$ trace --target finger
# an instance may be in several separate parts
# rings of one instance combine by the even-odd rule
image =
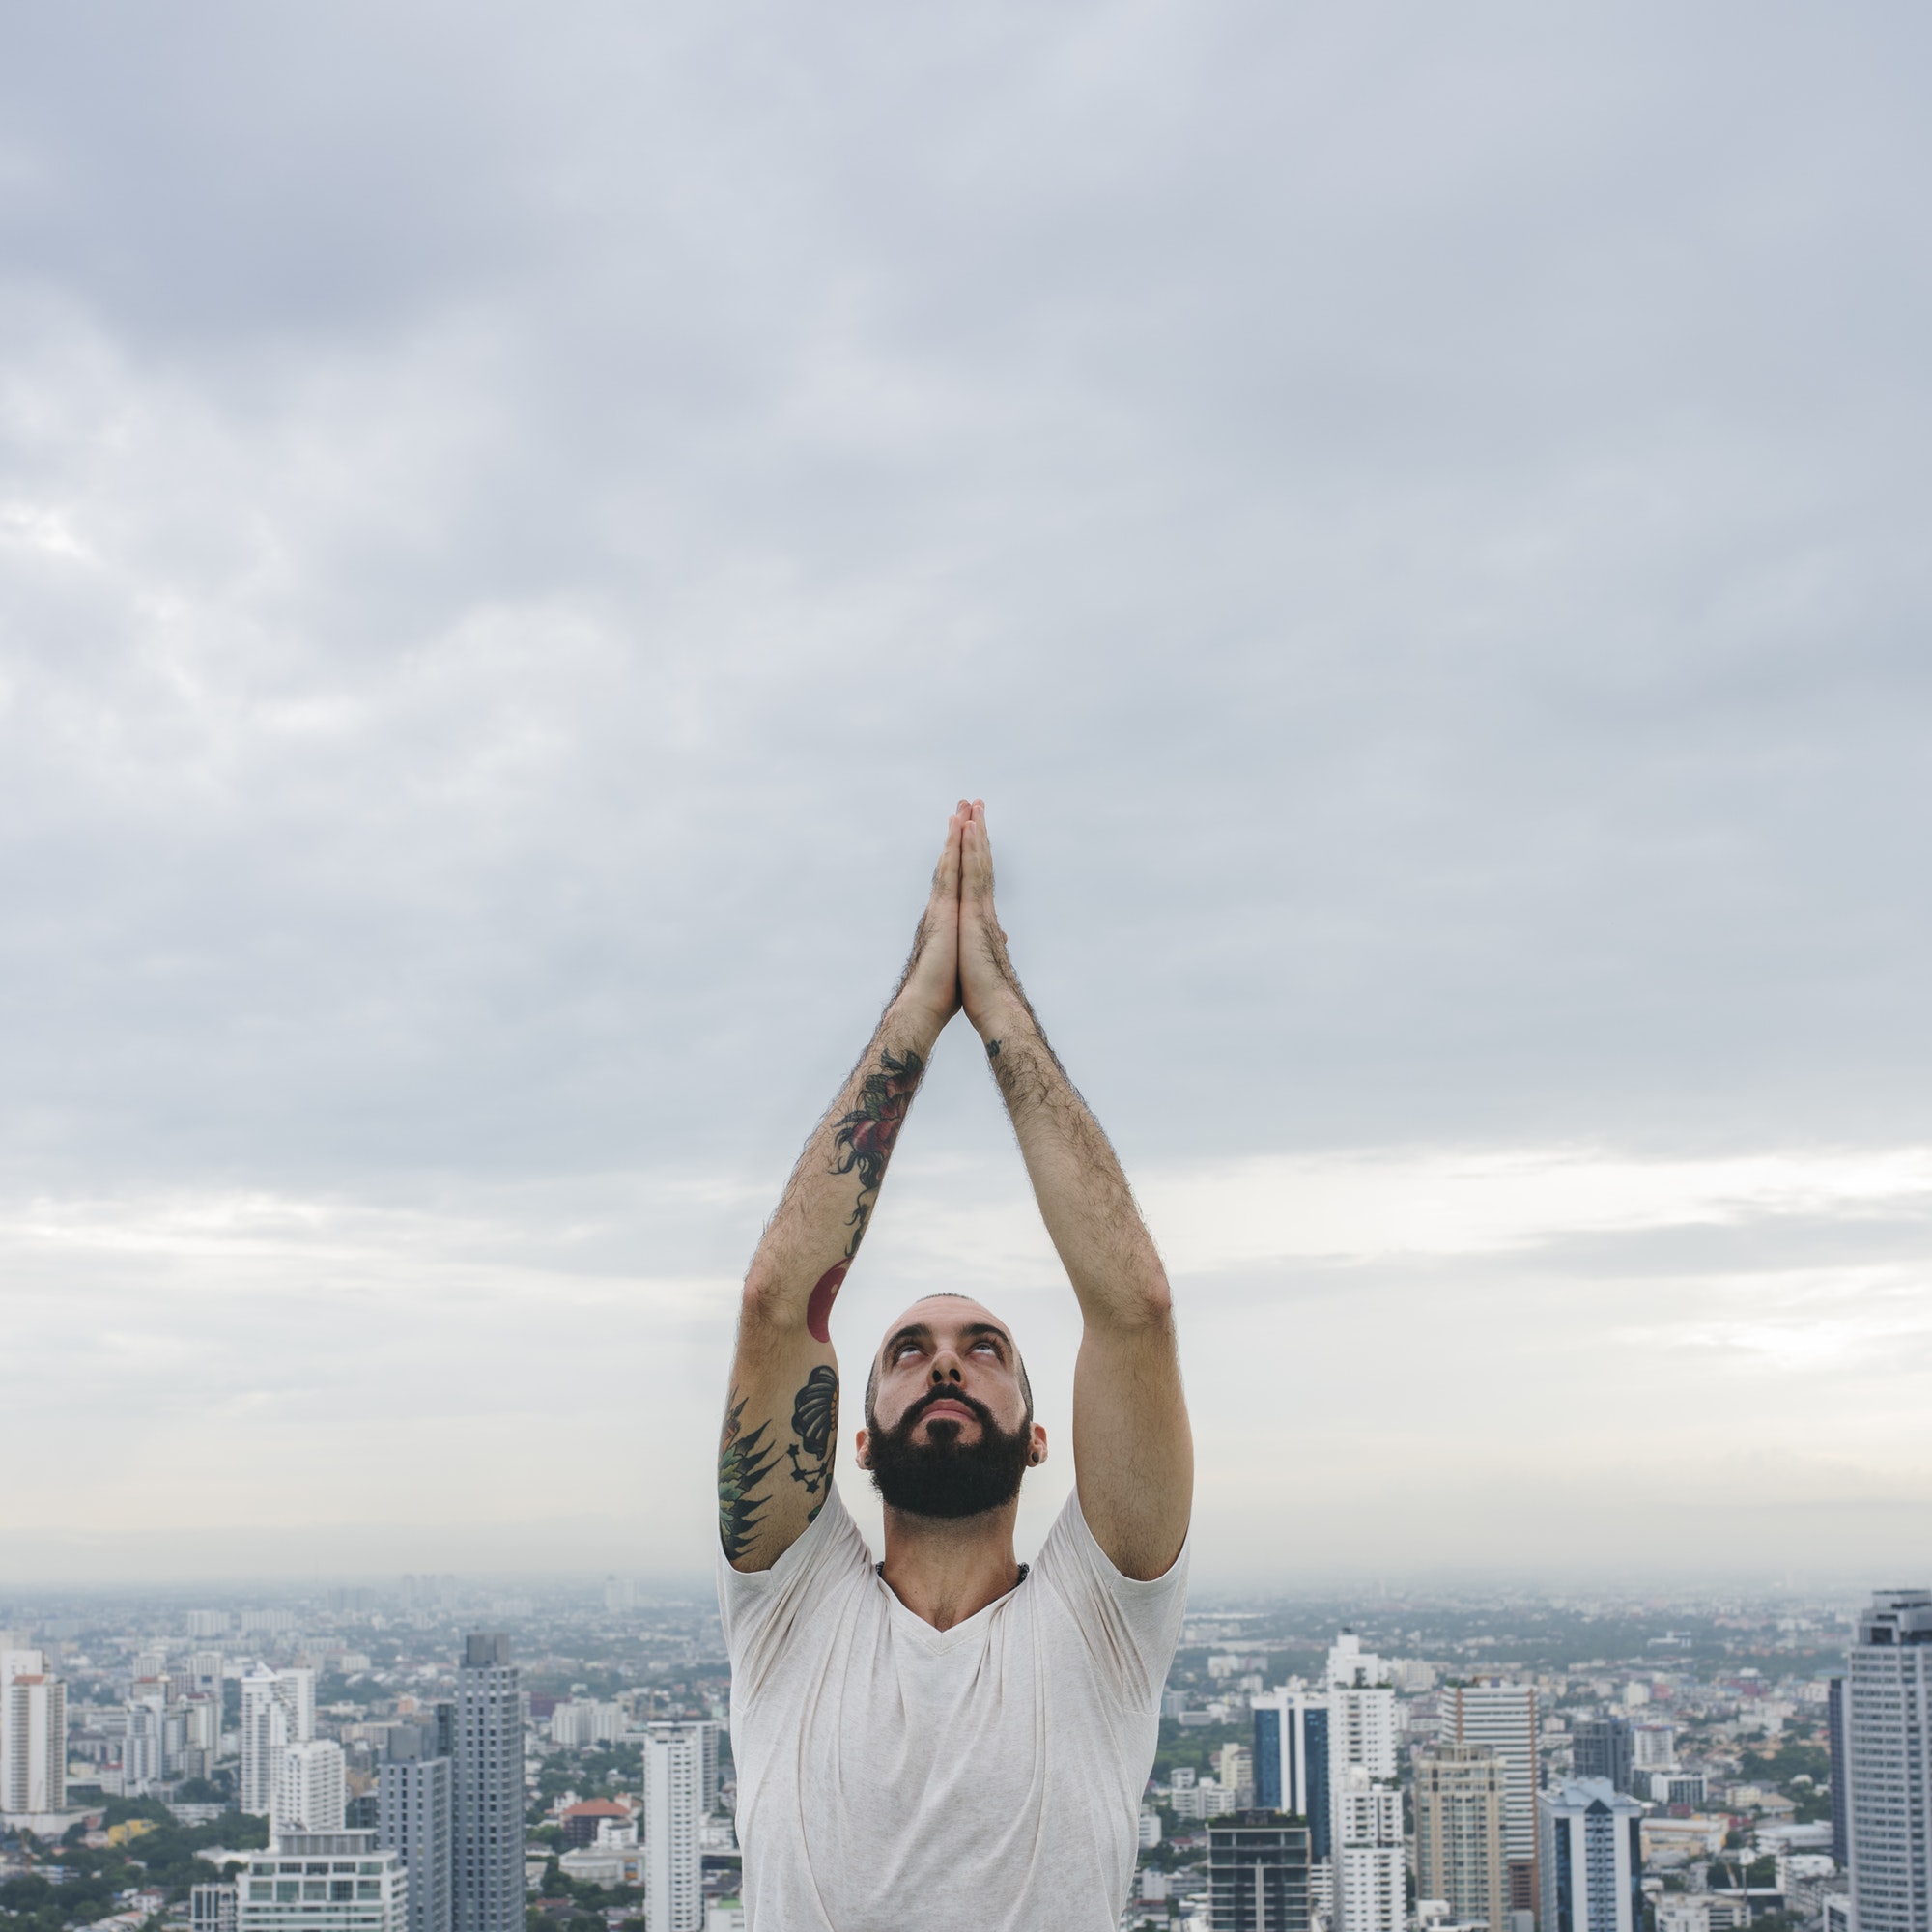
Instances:
[[[962,833],[962,822],[955,814],[949,822],[947,839],[939,858],[933,878],[932,899],[940,903],[957,899],[960,888]]]

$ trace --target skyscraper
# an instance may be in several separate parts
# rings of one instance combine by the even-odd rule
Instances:
[[[397,1725],[388,1734],[385,1758],[378,1773],[378,1843],[397,1852],[409,1873],[408,1932],[452,1932],[453,1803],[453,1766],[447,1754],[439,1751],[436,1726]]]
[[[1416,1753],[1413,1761],[1417,1877],[1420,1897],[1447,1901],[1455,1920],[1483,1923],[1492,1932],[1508,1932],[1508,1882],[1502,1836],[1503,1767],[1494,1753],[1480,1746],[1445,1745]]]
[[[67,1729],[64,1682],[43,1669],[19,1670],[0,1685],[0,1812],[18,1816],[59,1811],[66,1804]],[[33,1653],[31,1661],[43,1666],[44,1659]]]
[[[1330,1855],[1328,1713],[1325,1697],[1299,1690],[1282,1687],[1252,1698],[1256,1804],[1261,1810],[1282,1812],[1303,1820],[1310,1830],[1310,1858],[1324,1861]]]
[[[1405,1864],[1401,1793],[1393,1784],[1374,1779],[1359,1766],[1350,1766],[1333,1781],[1331,1801],[1334,1932],[1402,1932],[1406,1914]]]
[[[1845,1678],[1841,1675],[1829,1679],[1827,1732],[1830,1763],[1831,1819],[1832,1830],[1831,1854],[1841,1869],[1849,1868],[1848,1833],[1848,1799],[1849,1776],[1845,1738]]]
[[[1879,1591],[1861,1618],[1849,1656],[1844,1696],[1844,1748],[1852,1922],[1860,1932],[1932,1932],[1932,1871],[1928,1871],[1928,1840],[1932,1834],[1932,1593],[1916,1589]]]
[[[1488,1747],[1501,1761],[1505,1773],[1502,1826],[1512,1924],[1508,1932],[1529,1932],[1535,1921],[1542,1888],[1538,1876],[1539,1823],[1536,1802],[1539,1785],[1536,1691],[1530,1685],[1491,1684],[1454,1688],[1445,1694],[1445,1742]]]
[[[651,1932],[700,1932],[703,1921],[699,1838],[703,1744],[696,1725],[657,1723],[647,1727],[643,1752],[644,1817],[646,1847],[646,1914]]]
[[[512,1662],[507,1634],[469,1634],[458,1676],[453,1733],[454,1851],[454,1932],[522,1932],[525,1918],[523,1784],[523,1732],[519,1671]]]
[[[1277,1812],[1252,1809],[1208,1820],[1210,1900],[1210,1922],[1213,1932],[1306,1932],[1310,1924],[1309,1827]]]
[[[347,1790],[344,1755],[340,1745],[331,1740],[309,1739],[284,1747],[279,1767],[273,1815],[274,1835],[278,1839],[290,1832],[335,1833],[344,1830]]]
[[[1573,1776],[1578,1778],[1602,1778],[1620,1791],[1631,1792],[1634,1760],[1632,1726],[1626,1719],[1610,1716],[1577,1720],[1572,1726],[1573,1755]]]
[[[1362,1650],[1358,1636],[1345,1630],[1330,1650],[1326,1663],[1327,1748],[1329,1775],[1330,1889],[1317,1885],[1337,1932],[1400,1932],[1405,1906],[1401,1801],[1396,1786],[1396,1708],[1389,1667],[1380,1658]]]
[[[289,1746],[308,1742],[314,1738],[314,1672],[304,1667],[274,1671],[258,1663],[242,1681],[240,1809],[254,1815],[273,1817],[283,1773],[284,1755]]]
[[[1602,1779],[1570,1779],[1538,1794],[1542,1932],[1642,1932],[1640,1827],[1644,1805]]]

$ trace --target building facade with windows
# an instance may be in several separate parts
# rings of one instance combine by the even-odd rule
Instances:
[[[1302,1820],[1309,1828],[1312,1859],[1324,1861],[1330,1855],[1328,1712],[1324,1696],[1292,1688],[1279,1688],[1251,1698],[1255,1802],[1261,1811],[1285,1813]]]
[[[252,1853],[238,1885],[236,1932],[407,1932],[408,1878],[395,1852],[378,1848],[374,1832],[291,1833],[283,1834],[270,1850]]]
[[[1538,1795],[1542,1932],[1643,1932],[1641,1824],[1645,1806],[1603,1779],[1568,1779]]]
[[[452,1717],[453,1817],[453,1917],[455,1932],[523,1932],[525,1921],[522,1700],[520,1677],[506,1634],[485,1633],[467,1637]]]
[[[1418,1895],[1447,1903],[1452,1919],[1463,1925],[1482,1924],[1491,1932],[1508,1932],[1511,1906],[1502,1831],[1504,1774],[1501,1760],[1484,1746],[1441,1745],[1431,1750],[1417,1750],[1412,1762]]]
[[[1278,1812],[1252,1809],[1208,1822],[1210,1901],[1208,1920],[1213,1932],[1307,1932],[1310,1925],[1310,1830],[1306,1824]]]
[[[1504,1773],[1503,1833],[1511,1916],[1510,1932],[1530,1932],[1536,1923],[1540,1897],[1538,1792],[1540,1787],[1537,1697],[1533,1686],[1504,1683],[1451,1688],[1444,1695],[1444,1742],[1486,1747],[1501,1761]]]
[[[1878,1592],[1861,1616],[1848,1660],[1843,1700],[1846,1820],[1852,1922],[1860,1932],[1932,1932],[1932,1592],[1905,1589]]]
[[[703,1782],[703,1740],[696,1724],[663,1723],[647,1726],[643,1748],[646,1919],[651,1932],[702,1932],[704,1910],[701,1887],[700,1828]]]
[[[377,1827],[379,1845],[397,1852],[409,1875],[409,1932],[453,1932],[453,1765],[446,1751],[448,1723],[443,1723],[441,1750],[436,1726],[395,1725],[388,1734],[385,1759],[378,1768]]]

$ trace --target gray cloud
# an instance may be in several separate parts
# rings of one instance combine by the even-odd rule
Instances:
[[[427,1216],[480,1267],[582,1268],[559,1226],[597,1227],[600,1279],[729,1283],[784,1163],[889,985],[943,811],[961,789],[992,800],[1019,956],[1064,1051],[1139,1172],[1296,1150],[1601,1144],[1654,1157],[1925,1142],[1927,923],[1912,847],[1927,754],[1925,282],[1914,245],[1928,138],[1912,87],[1928,29],[1907,16],[1354,12],[1346,21],[1236,6],[798,14],[345,8],[309,19],[199,5],[116,23],[58,13],[8,23],[0,68],[0,960],[8,1228],[53,1203],[109,1202],[153,1243],[151,1204],[270,1196],[353,1216]],[[437,1467],[439,1296],[459,1291],[396,1234],[343,1264],[376,1299],[280,1393],[258,1374],[311,1318],[289,1252],[205,1321],[192,1267],[9,1240],[11,1299],[146,1316],[120,1367],[85,1318],[61,1363],[105,1534],[126,1418],[189,1385],[232,1389],[231,1444],[309,1414],[310,1449],[413,1406],[423,1468]],[[1610,1443],[1621,1398],[1587,1341],[1680,1262],[1623,1248],[1550,1274],[1564,1337],[1535,1373],[1588,1397]],[[724,1317],[669,1343],[620,1300],[599,1317],[599,1454],[623,1455],[659,1350],[702,1362]],[[476,1345],[475,1384],[537,1455],[582,1351],[582,1321],[518,1326],[526,1407]],[[918,1131],[987,1189],[1010,1188],[986,1094],[961,1060],[924,1101]],[[1845,1216],[1755,1228],[1787,1267],[1851,1264],[1872,1237]],[[650,1562],[675,1569],[695,1514],[624,1519]],[[682,1456],[711,1426],[680,1393],[652,1453]],[[446,1513],[488,1518],[451,1458],[432,1485]],[[1207,1321],[1192,1374],[1212,1388],[1236,1342]],[[1393,1280],[1377,1307],[1432,1309],[1435,1284]],[[1739,1395],[1724,1454],[1767,1427]]]

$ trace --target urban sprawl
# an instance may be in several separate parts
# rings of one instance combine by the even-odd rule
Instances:
[[[1903,1589],[1863,1604],[1449,1597],[1262,1605],[1190,1613],[1163,1703],[1158,1754],[1139,1816],[1140,1861],[1121,1925],[1186,1932],[1920,1932],[1931,1929],[1932,1593]],[[628,1581],[506,1597],[443,1577],[412,1577],[388,1589],[353,1587],[200,1608],[71,1598],[0,1609],[0,1932],[742,1932],[726,1662],[711,1605],[651,1599]]]

